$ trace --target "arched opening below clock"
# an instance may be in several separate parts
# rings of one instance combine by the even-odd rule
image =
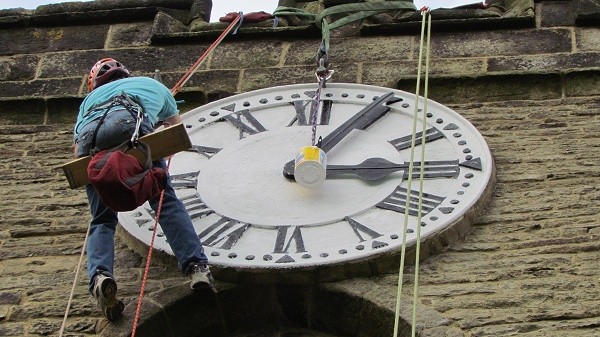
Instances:
[[[166,303],[162,309],[149,316],[144,317],[138,328],[141,336],[166,336],[171,334],[178,337],[219,337],[223,336],[246,337],[311,337],[368,336],[372,337],[393,335],[394,323],[394,313],[363,298],[317,285],[311,286],[271,284],[263,285],[235,285],[222,290],[217,294],[207,291],[192,293],[186,290],[187,295],[179,298],[185,290],[180,287],[169,289],[151,295],[159,303]],[[406,321],[400,320],[399,336],[410,336],[410,326]]]

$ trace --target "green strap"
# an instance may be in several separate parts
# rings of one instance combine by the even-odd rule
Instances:
[[[317,16],[315,14],[305,11],[301,9],[292,7],[278,6],[275,10],[272,15],[275,16],[299,16],[308,17],[313,19]]]
[[[277,7],[273,13],[274,16],[300,16],[313,19],[315,24],[322,32],[322,42],[319,51],[320,56],[328,54],[330,37],[330,30],[335,29],[352,22],[364,19],[368,17],[388,11],[401,10],[409,10],[416,11],[415,5],[410,1],[387,1],[383,2],[375,2],[355,3],[339,5],[328,8],[316,15],[301,9],[290,7],[281,6]],[[349,14],[331,23],[326,20],[327,17],[334,15],[340,15],[344,14]]]
[[[388,11],[399,10],[408,10],[417,11],[414,3],[407,1],[386,1],[384,2],[379,2],[357,3],[345,4],[331,7],[321,12],[316,16],[315,23],[319,29],[321,28],[323,20],[327,17],[332,15],[350,13],[354,13],[340,19],[330,24],[330,29],[334,29],[349,23],[374,15]]]

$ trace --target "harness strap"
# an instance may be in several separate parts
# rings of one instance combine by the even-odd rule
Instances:
[[[133,144],[139,136],[139,131],[143,117],[143,108],[123,91],[118,95],[112,97],[108,100],[100,103],[96,105],[85,114],[88,115],[93,111],[104,110],[103,114],[99,120],[94,132],[90,149],[90,155],[94,155],[101,150],[96,147],[96,141],[99,130],[108,114],[113,107],[122,106],[130,113],[132,117],[136,118],[136,127],[130,141]]]

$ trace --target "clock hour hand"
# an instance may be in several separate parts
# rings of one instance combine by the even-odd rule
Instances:
[[[403,179],[408,178],[408,170],[410,166],[410,162],[394,163],[382,158],[376,157],[365,160],[361,164],[351,165],[328,165],[326,169],[327,178],[331,178],[336,176],[353,175],[357,176],[362,179],[369,181],[382,179],[392,173],[402,170],[404,170]],[[424,178],[456,178],[459,173],[459,165],[458,160],[453,160],[449,161],[424,161]],[[420,174],[420,162],[413,162],[413,178],[419,178]]]
[[[395,97],[393,91],[379,97],[362,109],[352,117],[322,139],[320,148],[326,153],[328,152],[351,132],[352,130],[357,129],[364,130],[382,117],[391,109],[388,105],[402,100],[401,98]],[[284,165],[283,173],[285,177],[293,179],[294,175],[294,159]]]

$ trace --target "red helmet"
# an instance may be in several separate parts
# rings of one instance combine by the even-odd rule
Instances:
[[[111,81],[117,79],[131,76],[130,72],[119,62],[111,58],[103,58],[94,64],[90,71],[88,79],[88,89],[90,92],[100,86],[110,82]]]

